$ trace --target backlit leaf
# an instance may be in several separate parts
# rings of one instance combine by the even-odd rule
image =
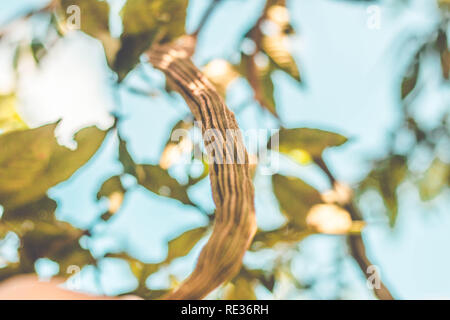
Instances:
[[[116,54],[119,49],[120,45],[119,39],[112,38],[109,31],[109,19],[110,9],[107,1],[89,0],[62,0],[61,2],[62,12],[59,12],[60,21],[61,20],[65,21],[76,13],[68,9],[75,5],[80,9],[80,26],[81,30],[92,37],[97,38],[102,44],[105,50],[105,54],[110,65],[112,65]]]
[[[292,177],[288,177],[277,174],[272,176],[272,180],[274,193],[280,205],[281,210],[291,223],[301,228],[307,228],[306,217],[311,207],[322,202],[320,193],[315,189],[298,178]]]
[[[255,56],[250,56],[243,54],[241,56],[241,62],[238,69],[241,73],[248,81],[254,92],[254,98],[262,107],[266,109],[274,115],[277,116],[274,94],[274,85],[271,76],[273,69],[273,65],[268,61],[266,65],[258,64],[255,61]],[[258,57],[264,57],[262,54]]]
[[[308,162],[308,156],[314,159],[320,158],[323,152],[326,148],[339,146],[347,142],[347,138],[339,134],[318,129],[306,128],[299,128],[291,129],[281,128],[279,132],[275,134],[271,141],[269,141],[268,147],[287,155],[296,161],[303,164]],[[275,144],[276,139],[279,139],[279,145]]]
[[[442,72],[443,78],[447,80],[449,80],[450,76],[450,50],[448,44],[448,39],[445,30],[440,29],[438,35],[437,42],[437,46],[440,53]]]
[[[168,140],[164,149],[161,156],[159,164],[164,169],[168,169],[179,160],[184,153],[190,152],[193,146],[190,138],[189,137],[189,131],[194,125],[192,118],[188,118],[178,121],[172,129]]]
[[[108,212],[101,217],[104,218],[108,218],[119,210],[122,204],[126,190],[121,183],[120,176],[113,176],[104,182],[97,194],[97,199],[99,200],[103,197],[108,198],[109,201]]]
[[[175,259],[187,255],[193,248],[206,234],[208,228],[204,227],[193,229],[185,232],[179,236],[169,241],[168,246],[168,254],[166,259],[163,263],[170,263]]]
[[[254,290],[254,286],[251,280],[242,277],[238,277],[228,284],[225,293],[224,300],[256,300],[256,296]]]
[[[125,173],[132,175],[136,177],[137,176],[136,169],[136,165],[130,154],[128,150],[127,144],[128,143],[124,140],[119,136],[119,160],[123,166],[124,172]]]
[[[436,158],[432,163],[425,173],[423,178],[419,182],[419,189],[422,200],[431,200],[436,196],[442,191],[444,187],[449,186],[450,182],[450,165]]]
[[[394,226],[396,221],[398,210],[397,188],[405,178],[407,173],[406,157],[397,155],[376,164],[376,167],[372,170],[364,181],[360,185],[361,190],[374,189],[380,194],[384,201],[389,219],[390,225]]]
[[[21,245],[19,252],[21,263],[30,263],[42,258],[47,258],[58,263],[60,267],[59,274],[67,277],[71,275],[67,272],[70,266],[77,266],[79,269],[86,265],[95,263],[95,260],[88,250],[82,248],[79,243],[79,239],[85,232],[75,228],[67,223],[58,221],[54,223],[36,222],[32,228],[21,237]]]
[[[121,37],[121,47],[117,55],[114,65],[114,70],[119,74],[119,79],[123,79],[130,70],[138,63],[140,55],[149,48],[153,41],[162,42],[168,42],[184,34],[185,34],[185,24],[187,4],[188,0],[173,0],[169,1],[163,0],[128,0],[125,4],[121,11],[123,26],[123,33]]]
[[[74,136],[78,146],[76,150],[71,150],[58,144],[54,135],[56,124],[51,124],[34,129],[11,132],[0,136],[0,181],[0,204],[7,208],[15,208],[39,199],[44,196],[48,189],[69,178],[95,154],[106,136],[106,132],[92,126],[81,130]]]
[[[284,244],[297,243],[301,241],[313,233],[313,232],[304,228],[305,226],[299,227],[294,224],[288,224],[276,230],[268,231],[258,231],[252,243],[251,250],[259,250],[267,248],[272,248],[278,244]]]
[[[140,185],[153,192],[161,196],[172,198],[180,201],[185,204],[192,205],[192,203],[188,196],[187,191],[187,186],[181,185],[177,180],[170,176],[168,172],[157,165],[138,165],[136,168],[138,177],[138,181]]]
[[[16,107],[16,97],[12,93],[8,95],[0,95],[0,133],[5,132],[21,129],[25,129],[28,127],[17,112]]]
[[[214,59],[206,64],[203,68],[203,72],[210,81],[211,81],[222,96],[225,97],[227,88],[239,75],[239,74],[235,69],[228,61],[221,59]]]
[[[418,79],[420,67],[420,64],[419,55],[417,55],[413,62],[409,67],[406,74],[403,79],[401,86],[401,98],[403,99],[407,97],[414,89],[416,86]]]

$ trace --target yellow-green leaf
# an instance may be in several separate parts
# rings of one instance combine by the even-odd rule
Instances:
[[[112,67],[116,54],[120,47],[120,43],[119,39],[114,38],[110,35],[109,28],[109,19],[110,9],[107,1],[89,0],[62,0],[61,5],[63,12],[59,12],[59,16],[65,21],[70,13],[66,11],[70,6],[77,5],[80,9],[80,27],[82,31],[91,36],[100,40],[104,48],[106,57],[108,62]]]
[[[401,86],[401,98],[403,99],[405,98],[413,91],[417,84],[419,73],[420,68],[420,64],[419,55],[417,55],[413,62],[409,67],[403,79]]]
[[[16,107],[16,98],[14,94],[10,94],[8,95],[0,95],[0,134],[5,132],[22,129],[26,129],[27,127],[26,123],[25,123],[17,112]]]
[[[380,194],[384,201],[386,207],[389,220],[391,226],[394,226],[397,218],[398,208],[397,189],[406,176],[408,171],[407,169],[406,158],[403,156],[397,155],[377,163],[375,168],[371,171],[364,181],[360,185],[361,190],[374,189]]]
[[[187,255],[193,248],[206,234],[208,228],[204,227],[193,229],[185,232],[179,236],[169,241],[168,246],[168,254],[165,263],[170,263],[175,259]]]
[[[185,34],[185,27],[186,12],[188,0],[173,0],[169,1],[163,0],[128,0],[125,4],[121,11],[123,26],[123,33],[121,37],[121,47],[117,54],[114,64],[114,69],[118,74],[120,80],[124,78],[129,71],[138,63],[140,55],[149,48],[153,41],[163,42],[167,42]]]
[[[320,193],[315,189],[298,178],[292,177],[288,177],[276,174],[272,178],[273,187],[274,193],[280,205],[281,210],[292,224],[303,229],[307,228],[306,218],[307,214],[311,207],[322,202]]]
[[[60,276],[68,276],[72,275],[67,272],[69,267],[74,265],[80,268],[85,265],[95,263],[95,260],[88,250],[82,248],[79,243],[79,238],[85,234],[83,230],[77,229],[67,223],[58,221],[53,223],[41,222],[34,223],[32,228],[21,237],[21,246],[19,252],[21,263],[31,263],[41,258],[47,258],[58,263],[60,267],[59,272]]]
[[[39,199],[44,196],[48,189],[63,181],[68,179],[96,153],[107,133],[95,127],[84,128],[76,134],[77,150],[71,150],[58,144],[55,137],[54,132],[57,124],[51,124],[34,129],[11,132],[0,136],[0,181],[0,204],[7,208],[15,208]]]
[[[272,248],[276,245],[280,243],[297,243],[301,241],[305,238],[314,232],[305,229],[303,224],[300,228],[294,224],[288,224],[278,229],[269,231],[258,231],[252,243],[251,250],[259,250],[267,248]]]
[[[136,165],[133,159],[128,150],[127,144],[128,143],[119,136],[119,160],[123,167],[124,173],[126,173],[134,176],[137,177],[136,169]]]
[[[151,191],[161,196],[172,198],[180,201],[185,204],[192,205],[192,203],[188,196],[187,191],[187,186],[181,185],[177,180],[170,176],[168,172],[157,165],[138,165],[136,168],[138,179],[139,184]]]
[[[308,162],[308,154],[312,159],[320,158],[323,152],[326,148],[339,146],[347,142],[347,138],[339,134],[318,129],[304,128],[287,129],[283,128],[269,141],[268,147],[279,152],[283,153],[302,164]],[[279,138],[279,144],[275,144],[276,138]]]
[[[237,277],[233,282],[229,283],[226,289],[224,297],[225,300],[256,300],[256,296],[254,290],[254,286],[251,280],[243,277]]]
[[[107,198],[109,202],[108,211],[102,215],[102,219],[107,220],[115,213],[119,210],[123,202],[126,190],[121,183],[120,176],[113,176],[104,182],[97,194],[97,199],[99,200],[103,197]]]
[[[139,283],[138,289],[137,290],[140,296],[143,292],[147,291],[145,283],[146,279],[152,274],[158,271],[162,264],[157,264],[145,263],[135,258],[124,252],[119,253],[109,253],[105,256],[108,258],[115,258],[125,260],[129,265],[130,269],[133,274],[137,279]]]
[[[282,33],[277,35],[263,37],[262,44],[262,48],[263,50],[273,62],[277,67],[284,71],[297,81],[301,82],[300,73],[296,63],[289,51],[288,44],[288,37]]]
[[[108,2],[104,1],[92,0],[61,0],[61,6],[64,12],[61,13],[61,16],[65,18],[69,15],[68,8],[74,5],[78,6],[80,10],[80,27],[82,31],[93,37],[97,37],[101,33],[109,33],[109,7]]]
[[[273,69],[273,65],[265,55],[261,53],[257,56],[250,56],[243,54],[241,56],[241,63],[237,69],[248,81],[254,92],[254,98],[262,107],[270,112],[275,116],[278,117],[276,109],[276,105],[274,95],[274,85],[271,77]],[[258,59],[262,60],[267,59],[266,64],[262,63],[263,61],[258,64],[254,59]]]
[[[422,200],[431,200],[436,196],[442,191],[444,187],[448,187],[450,183],[450,165],[436,158],[432,163],[425,173],[423,178],[419,182],[419,189]]]
[[[24,206],[15,209],[9,210],[5,210],[0,221],[7,222],[9,226],[14,225],[18,227],[18,230],[20,230],[19,224],[26,220],[35,221],[55,222],[56,220],[54,213],[56,209],[57,205],[55,201],[46,196],[36,202],[29,203]]]
[[[438,33],[437,42],[437,46],[440,53],[441,61],[442,74],[444,79],[449,80],[450,78],[450,50],[448,44],[448,40],[446,31],[442,29],[440,29]]]
[[[109,196],[115,192],[118,192],[123,193],[126,191],[123,186],[122,184],[119,176],[113,176],[105,181],[102,185],[98,193],[97,194],[97,198],[98,200],[104,197],[108,198]]]

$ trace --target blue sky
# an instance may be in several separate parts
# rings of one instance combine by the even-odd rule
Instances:
[[[339,180],[351,184],[363,177],[368,168],[366,160],[384,154],[389,131],[398,121],[398,84],[413,51],[399,46],[399,38],[409,33],[423,34],[434,25],[436,13],[429,1],[417,0],[409,11],[397,10],[389,4],[382,6],[381,27],[378,31],[367,28],[367,5],[348,4],[342,1],[318,0],[313,1],[291,1],[292,22],[299,35],[292,43],[293,55],[300,66],[306,85],[303,89],[282,72],[275,74],[276,99],[283,123],[293,127],[310,126],[335,131],[353,138],[346,146],[326,151],[325,159]],[[398,298],[450,298],[450,280],[447,276],[450,260],[446,244],[450,242],[449,191],[431,203],[423,204],[412,186],[406,184],[401,187],[399,220],[394,232],[382,223],[369,224],[364,233],[369,255],[381,269],[382,278]],[[109,225],[98,226],[98,235],[88,244],[97,255],[106,250],[127,250],[133,255],[150,263],[165,259],[166,241],[185,230],[207,224],[206,219],[196,209],[186,208],[175,201],[164,199],[139,188],[129,193],[122,208]],[[157,162],[171,126],[189,111],[181,99],[169,100],[163,96],[147,99],[121,91],[122,112],[126,118],[119,129],[129,142],[130,151],[138,162]],[[95,217],[103,212],[106,204],[95,202],[95,195],[102,181],[121,170],[116,158],[116,142],[111,136],[95,158],[68,181],[52,189],[50,195],[59,201],[58,216],[81,227],[88,225]],[[214,58],[235,59],[241,35],[253,24],[264,3],[260,0],[241,1],[228,0],[220,6],[201,35],[194,61],[200,66]],[[294,274],[304,278],[315,268],[327,273],[336,254],[342,254],[342,237],[315,236],[301,243],[301,252],[294,260]],[[256,203],[258,222],[261,228],[272,228],[282,223],[275,200],[271,194],[268,176],[256,179]],[[75,35],[62,44],[74,49],[85,48],[93,54],[76,60],[76,68],[84,67],[86,63],[95,64],[95,79],[107,79],[108,73],[99,43],[85,36]],[[110,261],[103,264],[102,286],[108,294],[133,286],[134,282],[125,265]],[[426,97],[427,107],[418,111],[423,121],[431,123],[442,110],[443,100],[448,98],[448,93],[430,82]],[[284,161],[279,172],[300,177],[321,190],[328,188],[325,177],[310,166],[300,167]],[[342,271],[350,286],[348,298],[369,297],[362,275],[352,260],[347,258]],[[261,115],[256,104],[251,104],[237,116],[242,128],[273,128],[275,124],[269,115]],[[251,94],[245,81],[236,81],[229,90],[227,100],[230,109],[236,108]],[[201,248],[201,242],[188,257],[176,261],[169,271],[181,278],[189,273]],[[28,0],[13,2],[0,1],[0,22],[28,5],[46,1]],[[186,30],[193,30],[209,1],[190,0]],[[191,192],[193,199],[206,208],[213,208],[208,181],[204,181]],[[381,218],[378,199],[369,197],[361,204],[365,214]],[[106,80],[102,98],[106,106],[97,107],[108,111],[118,107],[108,94],[112,91]],[[62,118],[69,128],[77,127],[70,120],[86,117],[86,111],[76,110]],[[168,282],[168,272],[148,281],[153,288],[164,287]],[[246,255],[246,262],[252,264],[269,258],[262,253]],[[326,298],[329,290],[329,281],[323,281],[315,297]],[[163,83],[162,75],[148,67],[145,71],[159,84]],[[89,121],[104,123],[102,113],[93,111]],[[135,72],[127,81],[147,88]],[[85,287],[91,289],[92,272],[88,270],[83,280]],[[118,11],[123,0],[112,1]],[[267,297],[266,293],[260,291],[260,297]],[[41,118],[38,123],[52,120]],[[86,92],[81,81],[80,90]],[[294,299],[303,296],[287,296]]]

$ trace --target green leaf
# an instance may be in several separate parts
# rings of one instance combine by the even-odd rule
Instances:
[[[54,139],[54,130],[57,124],[53,124],[35,129],[11,132],[6,134],[0,135],[0,150],[3,150],[0,154],[0,200],[5,193],[17,192],[33,184],[37,177],[48,165],[53,147],[52,139]]]
[[[34,129],[12,132],[0,135],[0,173],[0,204],[6,208],[13,209],[39,199],[45,195],[48,189],[68,179],[96,153],[107,133],[95,127],[84,128],[76,134],[77,150],[71,150],[58,144],[54,135],[54,131],[57,124],[51,124]]]
[[[104,257],[111,258],[115,258],[125,260],[129,265],[131,271],[138,281],[139,282],[138,289],[135,290],[134,293],[141,296],[147,292],[148,290],[145,283],[148,277],[159,270],[162,264],[157,264],[145,263],[133,257],[126,253],[122,252],[123,253],[109,253]]]
[[[0,95],[0,134],[6,132],[22,129],[26,129],[27,126],[20,116],[16,110],[16,98],[14,94],[9,94],[7,95]]]
[[[35,221],[43,221],[51,223],[56,221],[55,215],[54,215],[57,205],[55,201],[46,196],[41,199],[35,202],[29,203],[22,207],[10,210],[5,210],[1,218],[1,222],[7,222],[10,227],[12,223],[19,224],[26,220]]]
[[[79,239],[86,233],[82,230],[75,228],[68,223],[56,220],[55,216],[56,202],[46,197],[37,201],[15,209],[6,209],[0,221],[0,227],[5,228],[9,231],[15,232],[20,238],[21,242],[19,249],[19,256],[20,260],[19,267],[15,273],[29,273],[34,271],[34,263],[41,258],[47,258],[58,263],[60,267],[59,275],[66,276],[70,276],[67,272],[68,268],[74,265],[80,268],[87,264],[92,264],[96,262],[88,250],[82,248],[79,243]]]
[[[102,185],[98,193],[97,194],[97,198],[99,201],[102,197],[106,197],[106,198],[110,197],[112,193],[118,192],[123,194],[126,191],[121,182],[120,177],[121,176],[113,176],[106,180]]]
[[[124,172],[125,173],[132,175],[136,177],[137,177],[136,169],[136,165],[133,159],[128,150],[127,144],[128,143],[124,140],[119,136],[119,160],[123,166]]]
[[[189,176],[189,179],[188,186],[192,186],[196,184],[206,178],[209,174],[209,164],[205,157],[203,157],[202,160],[203,170],[201,174],[197,177],[195,177]]]
[[[236,69],[232,64],[225,60],[221,59],[213,59],[206,64],[202,69],[204,74],[210,81],[214,85],[216,89],[222,97],[226,98],[226,93],[229,86],[239,75],[238,71]]]
[[[258,47],[262,49],[268,56],[278,69],[282,70],[288,74],[297,81],[301,82],[300,74],[296,63],[290,52],[288,43],[290,34],[295,33],[290,23],[289,12],[285,5],[284,1],[274,1],[271,6],[267,6],[266,11],[263,13],[267,23],[272,24],[272,32],[255,38],[261,43],[257,43]]]
[[[278,117],[276,110],[276,105],[274,95],[274,87],[271,75],[273,70],[273,65],[269,59],[267,65],[258,65],[255,61],[255,56],[249,56],[245,54],[241,54],[241,62],[237,69],[248,81],[254,92],[254,99],[264,108],[270,112],[275,116]],[[261,59],[266,56],[264,54],[260,54]]]
[[[112,38],[109,31],[109,19],[110,9],[107,1],[89,0],[62,0],[61,4],[63,11],[58,14],[65,19],[68,17],[67,8],[73,5],[76,5],[80,8],[81,30],[92,37],[96,38],[102,42],[108,62],[111,67],[113,65],[116,54],[120,47],[120,43],[119,39]]]
[[[397,189],[401,183],[406,177],[408,171],[405,156],[395,155],[376,164],[376,166],[369,174],[363,182],[361,182],[360,187],[362,191],[369,189],[375,189],[382,197],[387,210],[387,213],[391,227],[395,226],[398,210]]]
[[[170,41],[179,36],[183,35],[185,32],[184,25],[185,27],[186,12],[188,1],[186,0],[174,0],[170,1],[160,0],[128,0],[124,6],[121,13],[123,20],[123,30],[124,34],[163,33],[166,41]]]
[[[34,38],[30,46],[33,58],[38,65],[42,59],[47,53],[45,46],[42,42]]]
[[[184,151],[183,146],[186,141],[190,141],[188,134],[190,129],[194,126],[193,120],[194,119],[190,117],[185,119],[178,121],[172,129],[161,156],[160,159],[160,166],[165,169],[169,168],[180,158]]]
[[[417,84],[419,74],[420,66],[420,56],[418,53],[410,66],[409,67],[406,74],[403,79],[401,86],[401,98],[404,99],[413,91]]]
[[[32,265],[25,267],[26,266],[19,264],[21,263],[12,263],[3,268],[0,268],[0,282],[17,275],[25,273],[30,273],[34,271],[34,269]]]
[[[440,29],[438,33],[438,36],[436,42],[437,47],[439,51],[441,60],[442,74],[444,79],[449,80],[450,78],[450,50],[448,44],[448,39],[446,31],[442,29]]]
[[[123,34],[121,37],[121,43],[113,64],[112,69],[117,73],[119,82],[123,80],[132,69],[139,63],[139,59],[142,54],[148,49],[153,40],[153,36],[145,33],[144,34],[134,35],[129,35]]]
[[[298,69],[297,65],[294,59],[290,53],[287,46],[288,37],[282,33],[277,35],[263,37],[262,44],[263,51],[270,58],[277,68],[282,70],[291,76],[291,77],[301,83],[300,73]]]
[[[104,1],[90,0],[61,0],[61,6],[64,11],[61,15],[65,18],[71,13],[66,11],[70,6],[77,5],[80,9],[80,16],[81,22],[80,26],[82,31],[89,35],[93,37],[97,37],[101,33],[109,33],[109,7],[108,2]]]
[[[168,254],[166,259],[163,263],[171,263],[174,259],[185,256],[189,253],[200,240],[205,236],[208,229],[207,227],[201,227],[199,228],[193,229],[185,232],[179,236],[169,241],[168,246]]]
[[[157,165],[138,165],[136,169],[138,177],[138,183],[150,191],[155,193],[161,196],[167,197],[178,200],[184,204],[193,205],[187,193],[187,186],[182,185],[175,179],[170,176],[168,172]]]
[[[438,0],[438,4],[441,10],[444,11],[444,15],[445,13],[450,11],[450,0]]]
[[[108,211],[101,216],[102,219],[106,221],[114,214],[119,210],[123,202],[126,191],[121,182],[120,176],[113,176],[104,182],[97,194],[97,200],[99,200],[103,197],[108,198],[109,204]]]
[[[159,263],[153,264],[145,263],[137,259],[130,256],[126,253],[109,253],[104,257],[111,258],[118,258],[127,261],[133,274],[138,280],[139,284],[138,289],[134,290],[132,293],[142,297],[148,298],[162,295],[165,291],[157,292],[159,291],[148,290],[145,283],[147,278],[154,273],[160,270],[160,268],[171,263],[174,259],[181,257],[186,256],[201,239],[205,236],[208,229],[204,226],[199,228],[193,229],[185,232],[179,236],[173,239],[168,242],[168,254],[165,260]]]
[[[442,161],[437,157],[432,163],[425,173],[423,178],[419,182],[419,189],[422,200],[427,201],[432,199],[441,193],[444,188],[449,186],[450,182],[450,165]]]
[[[75,228],[71,225],[67,223],[58,221],[53,223],[49,223],[40,221],[42,222],[35,222],[28,232],[24,233],[21,238],[21,246],[19,250],[19,254],[21,263],[32,263],[41,258],[47,258],[58,263],[60,267],[59,274],[63,276],[71,276],[67,272],[70,266],[76,266],[80,268],[88,264],[94,264],[95,260],[88,250],[82,248],[79,243],[80,237],[84,235],[84,231]]]
[[[347,138],[339,134],[318,129],[304,128],[287,129],[281,128],[279,132],[272,137],[268,144],[268,148],[278,151],[301,163],[306,161],[308,156],[303,153],[308,153],[313,160],[321,157],[323,152],[326,148],[339,146],[347,142]],[[279,144],[273,143],[277,140],[275,138],[279,138]]]
[[[311,186],[299,179],[294,177],[288,177],[276,174],[272,178],[273,187],[274,193],[280,205],[281,210],[288,219],[290,223],[300,228],[305,229],[307,228],[306,219],[307,214],[312,206],[316,204],[322,203],[321,196],[319,192]]]
[[[132,68],[138,63],[140,55],[149,48],[154,41],[161,42],[169,42],[186,33],[184,27],[185,26],[186,12],[188,0],[173,0],[169,1],[163,0],[128,0],[122,10],[123,33],[121,37],[121,47],[117,55],[114,65],[114,69],[118,74],[121,81]]]
[[[254,286],[251,280],[243,277],[238,277],[233,280],[229,285],[226,291],[224,296],[224,300],[256,300],[256,296],[254,290]]]
[[[269,231],[258,231],[255,237],[251,246],[251,250],[255,251],[268,248],[272,248],[278,244],[282,244],[297,243],[301,241],[313,233],[305,229],[304,224],[300,227],[292,223],[284,226],[278,229]]]
[[[243,266],[240,271],[238,276],[235,278],[242,277],[247,279],[250,281],[254,280],[253,279],[257,280],[265,287],[270,291],[273,291],[273,289],[275,285],[275,276],[273,272],[268,272],[263,270],[257,269],[248,269],[244,266]]]
[[[289,22],[289,13],[285,6],[285,1],[267,1],[263,12],[257,22],[246,34],[243,40],[254,44],[255,48],[254,52],[241,52],[241,63],[237,68],[243,77],[247,79],[254,92],[254,98],[261,106],[269,111],[277,118],[276,104],[274,97],[274,85],[271,77],[273,72],[278,69],[283,71],[299,82],[301,82],[300,73],[296,63],[289,50],[288,45],[289,35],[293,33],[293,29]],[[271,28],[261,28],[265,22]]]

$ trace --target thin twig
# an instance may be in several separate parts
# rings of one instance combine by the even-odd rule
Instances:
[[[206,24],[210,18],[213,12],[217,6],[222,0],[212,0],[209,6],[202,17],[198,26],[196,29],[192,34],[193,37],[194,35],[195,39],[198,35],[203,29]]]
[[[358,264],[365,277],[369,280],[371,274],[368,274],[369,267],[373,265],[368,258],[366,253],[366,249],[361,234],[350,234],[348,237],[348,244],[350,249],[350,253]],[[381,300],[394,300],[393,296],[381,280],[378,287],[374,286],[373,290],[375,295]],[[336,185],[337,181],[322,158],[321,157],[314,159],[314,162],[322,169],[329,179],[330,183],[334,186]],[[354,220],[362,220],[362,215],[352,201],[343,206],[349,213],[353,221]]]

